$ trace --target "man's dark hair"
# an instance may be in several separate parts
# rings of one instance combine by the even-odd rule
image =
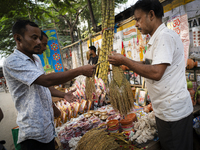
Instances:
[[[156,17],[158,18],[162,18],[164,15],[163,11],[163,7],[161,3],[160,4],[159,0],[138,0],[133,7],[133,11],[134,13],[136,9],[140,9],[147,13],[149,13],[150,10],[153,10],[155,14]]]
[[[43,38],[43,36],[47,37],[48,40],[48,37],[45,32],[44,33],[41,29],[41,39],[40,40],[44,39]]]
[[[39,29],[39,26],[35,23],[29,20],[19,20],[17,21],[16,21],[12,28],[12,31],[13,35],[17,33],[18,34],[19,34],[24,37],[24,33],[26,30],[26,25],[29,25],[33,27],[38,27]]]
[[[96,54],[96,47],[94,46],[90,46],[89,49],[93,50]]]

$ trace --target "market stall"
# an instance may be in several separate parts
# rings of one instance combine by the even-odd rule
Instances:
[[[144,149],[155,150],[160,149],[159,140],[157,133],[155,121],[155,116],[151,104],[147,89],[145,88],[143,79],[132,72],[131,73],[125,65],[120,69],[116,67],[109,68],[107,61],[106,63],[107,56],[112,51],[118,52],[131,59],[139,61],[143,61],[146,50],[149,37],[141,35],[135,26],[135,22],[132,17],[128,23],[117,28],[117,32],[113,35],[113,33],[108,36],[113,30],[113,24],[104,24],[102,33],[103,34],[93,38],[93,44],[101,47],[100,52],[99,66],[97,66],[97,70],[99,70],[100,78],[95,77],[78,80],[76,80],[73,86],[69,89],[65,89],[66,92],[75,88],[78,88],[74,95],[77,97],[77,101],[73,103],[68,103],[67,101],[60,99],[61,101],[54,103],[61,112],[61,117],[55,118],[56,133],[63,149],[71,149],[73,150],[82,148],[83,149],[91,149],[91,146],[100,149],[105,149],[105,146],[112,146],[121,149]],[[189,35],[187,23],[188,19],[187,18],[186,10],[182,11],[183,7],[177,8],[173,2],[174,8],[182,10],[179,14],[173,15],[174,12],[171,13],[166,11],[167,7],[165,7],[165,11],[166,23],[169,28],[174,24],[173,28],[170,28],[177,32],[181,30],[182,31],[178,33],[184,43],[184,48],[185,62],[187,67],[187,60],[189,52]],[[194,91],[190,91],[194,106],[194,114],[200,112],[200,105],[196,104],[197,98]],[[138,81],[139,85],[135,85],[136,82],[130,81],[130,76],[131,76]],[[106,36],[111,39],[114,36],[114,40],[112,44],[112,40],[107,43],[105,39]],[[197,87],[193,86],[187,90],[192,89],[196,91]],[[112,75],[110,80],[108,74],[109,69]],[[121,94],[117,94],[120,90]],[[88,47],[87,43],[84,44]]]
[[[124,135],[122,136],[129,144],[123,144],[118,146],[130,147],[134,149],[145,149],[153,150],[160,149],[159,140],[157,133],[155,122],[155,117],[151,105],[147,99],[146,104],[140,102],[143,101],[138,99],[139,96],[135,93],[135,99],[134,106],[126,116],[120,114],[118,111],[114,110],[107,96],[109,88],[108,90],[105,85],[101,79],[95,78],[94,83],[95,81],[96,96],[93,92],[93,103],[86,99],[85,88],[85,82],[83,79],[82,83],[76,80],[74,84],[69,90],[77,87],[77,91],[75,94],[77,98],[81,100],[71,104],[62,99],[55,103],[57,107],[61,110],[61,117],[55,118],[56,133],[63,149],[65,150],[77,148],[79,142],[86,133],[92,130],[98,129],[102,129],[108,134],[116,134],[121,133]],[[193,114],[199,113],[200,109],[200,105],[198,104],[194,106]],[[137,92],[139,89],[141,90],[142,88],[137,88]],[[69,89],[65,89],[66,91]]]
[[[121,135],[128,143],[123,146],[128,146],[128,145],[135,149],[139,149],[148,148],[147,144],[140,145],[144,143],[148,141],[152,141],[157,135],[155,124],[155,118],[154,113],[152,110],[151,104],[148,105],[149,101],[146,102],[147,95],[140,97],[143,95],[138,95],[138,91],[146,90],[143,88],[138,88],[136,94],[133,88],[131,92],[133,98],[134,94],[136,99],[141,98],[133,103],[132,107],[133,106],[127,114],[127,115],[120,114],[110,103],[111,101],[108,95],[109,91],[109,86],[107,89],[104,83],[100,78],[94,77],[94,85],[95,89],[92,95],[92,99],[87,99],[86,88],[86,77],[81,77],[74,82],[73,86],[68,89],[64,89],[67,91],[75,88],[78,90],[74,93],[77,98],[77,101],[73,103],[69,103],[63,99],[53,98],[55,102],[56,107],[61,111],[61,116],[54,119],[54,121],[58,138],[61,144],[63,149],[75,149],[78,145],[78,141],[88,132],[93,129],[99,128],[104,129],[107,134],[116,134],[121,133]]]

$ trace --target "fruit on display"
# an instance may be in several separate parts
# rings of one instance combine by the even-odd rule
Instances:
[[[193,84],[188,78],[187,80],[187,89],[189,89],[193,88]]]
[[[188,59],[187,62],[187,69],[191,69],[195,67],[197,67],[197,62],[195,62],[191,59]]]
[[[199,105],[200,103],[200,86],[198,86],[195,94],[195,100]]]
[[[195,92],[195,90],[193,88],[193,84],[188,78],[187,81],[187,88],[190,94],[192,101],[193,105],[196,105]]]

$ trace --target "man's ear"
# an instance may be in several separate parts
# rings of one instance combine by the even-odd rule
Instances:
[[[153,10],[150,10],[148,15],[150,16],[150,20],[152,21],[155,17],[155,14]]]
[[[15,33],[14,38],[17,43],[19,43],[23,40],[22,39],[21,35],[17,34],[16,35]]]

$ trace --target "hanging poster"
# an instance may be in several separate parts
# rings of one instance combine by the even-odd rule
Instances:
[[[123,30],[123,34],[122,41],[123,39],[124,48],[126,52],[126,57],[133,60],[133,59],[136,60],[136,48],[137,30],[135,26],[132,26]]]
[[[193,46],[196,47],[200,46],[200,27],[194,27],[193,29],[192,27],[193,39]]]
[[[44,31],[48,37],[47,50],[44,51],[43,54],[37,56],[41,57],[40,58],[44,69],[47,74],[49,73],[56,72],[63,72],[63,64],[61,58],[62,57],[61,55],[56,32],[55,28],[50,30],[44,30]]]
[[[189,53],[189,49],[190,41],[189,32],[188,19],[187,14],[180,16],[180,23],[181,21],[180,26],[181,33],[180,31],[180,37],[183,43],[184,47],[184,52],[185,66],[187,65],[187,61]]]
[[[189,52],[189,47],[190,43],[189,34],[188,19],[187,14],[183,14],[185,15],[178,15],[174,17],[173,18],[173,19],[168,21],[167,23],[167,27],[170,29],[174,30],[179,36],[180,34],[180,37],[183,43],[184,47],[184,52],[185,64],[186,66]]]
[[[180,20],[180,16],[176,16],[173,20],[173,29],[179,36],[181,31],[180,30],[180,23],[181,25]]]

